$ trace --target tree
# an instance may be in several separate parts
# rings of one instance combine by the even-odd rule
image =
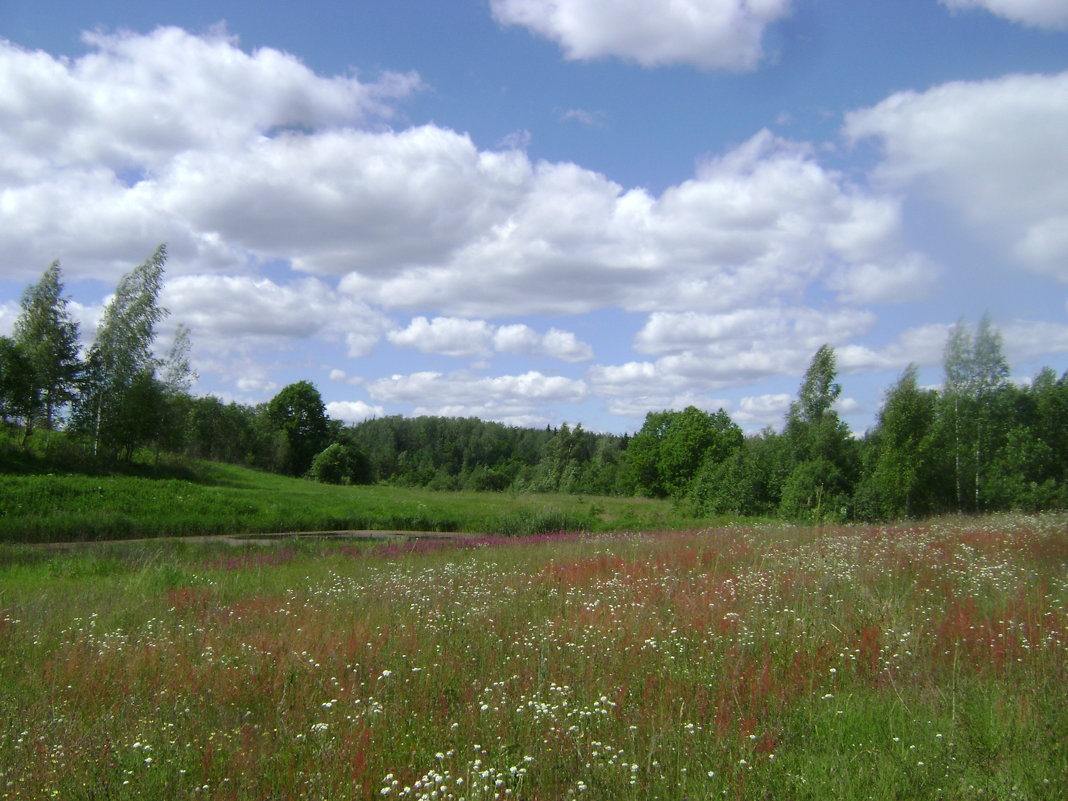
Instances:
[[[565,422],[560,428],[546,443],[543,457],[538,466],[538,478],[535,483],[535,488],[540,491],[555,492],[573,492],[582,491],[588,477],[589,464],[593,454],[596,435],[584,431],[581,423],[571,429]]]
[[[666,434],[673,411],[648,412],[643,426],[631,439],[625,453],[624,480],[625,487],[631,492],[652,497],[666,497],[667,491],[661,479],[659,461],[661,443]]]
[[[38,283],[26,289],[21,300],[21,311],[14,325],[14,339],[32,366],[32,381],[38,396],[46,427],[52,428],[59,408],[63,407],[73,399],[76,379],[80,370],[78,324],[72,319],[68,310],[68,299],[64,296],[59,261],[52,263],[42,275]],[[26,423],[28,428],[33,422],[31,414]]]
[[[161,379],[164,386],[171,393],[186,393],[199,377],[191,367],[190,358],[191,345],[190,336],[190,330],[185,324],[179,324],[176,329],[173,341],[167,357],[162,361]]]
[[[683,497],[689,490],[694,479],[703,466],[719,464],[739,448],[744,437],[741,430],[722,408],[712,415],[690,405],[681,412],[672,413],[667,429],[661,441],[658,465],[660,479],[668,494],[677,499]]]
[[[984,315],[974,336],[962,320],[950,330],[944,353],[944,420],[950,430],[953,445],[954,478],[957,512],[970,508],[980,511],[984,506],[983,488],[987,463],[997,438],[1006,434],[996,412],[998,392],[1007,384],[1009,369],[1002,353],[1001,336],[992,325],[988,315]]]
[[[858,501],[864,518],[889,519],[928,513],[931,509],[930,488],[937,481],[931,469],[934,449],[936,393],[919,388],[916,365],[909,364],[895,386],[888,391],[875,428],[866,439],[864,476],[857,491]]]
[[[299,381],[283,388],[269,403],[266,410],[268,420],[281,434],[284,447],[281,456],[281,470],[290,475],[299,476],[307,472],[316,454],[323,450],[327,443],[328,425],[325,409],[321,396],[313,384],[307,381]]]
[[[314,457],[308,472],[312,478],[323,483],[338,484],[365,484],[370,482],[370,464],[365,454],[353,446],[334,442]]]
[[[16,342],[7,337],[0,337],[0,420],[6,423],[15,419],[24,422],[36,413],[40,405],[35,386],[33,366],[23,350]],[[30,426],[26,424],[23,442],[28,438]]]
[[[152,351],[157,325],[168,313],[158,302],[166,259],[166,247],[161,244],[152,256],[121,279],[114,296],[105,308],[94,344],[90,349],[76,415],[78,426],[90,435],[95,453],[101,450],[123,453],[131,459],[135,448],[145,442],[145,405],[154,393],[147,391],[159,364]]]
[[[990,453],[983,489],[985,508],[1035,511],[1068,506],[1068,374],[1058,379],[1052,369],[1044,368],[1027,388],[1019,388],[1010,383],[999,392],[996,407],[1009,421],[1003,438],[999,438],[997,449]]]
[[[792,403],[788,413],[784,433],[793,447],[797,462],[822,458],[836,465],[844,458],[845,443],[851,438],[848,427],[841,421],[833,408],[841,393],[841,386],[837,382],[836,356],[833,348],[826,344],[817,350],[803,378],[796,401]]]
[[[856,452],[848,426],[840,420],[832,406],[841,394],[841,386],[836,382],[837,374],[836,357],[833,349],[825,343],[815,354],[799,388],[798,400],[791,404],[783,433],[791,452],[791,470],[783,486],[780,513],[789,518],[810,521],[841,517],[851,495],[856,471]]]

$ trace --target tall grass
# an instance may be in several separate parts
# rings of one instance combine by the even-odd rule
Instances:
[[[51,542],[170,536],[355,529],[532,533],[567,529],[604,530],[611,527],[693,526],[696,521],[675,515],[668,502],[621,498],[584,499],[574,496],[460,492],[453,493],[379,486],[338,487],[226,465],[201,463],[179,470],[168,468],[160,478],[151,475],[58,473],[0,474],[0,542]]]
[[[427,544],[290,542],[269,547],[166,543],[114,544],[75,554],[7,547],[0,562],[0,799],[87,798],[128,799],[708,799],[1061,799],[1068,796],[1068,518],[1049,517],[945,522],[909,527],[806,529],[733,527],[692,533],[543,536]]]

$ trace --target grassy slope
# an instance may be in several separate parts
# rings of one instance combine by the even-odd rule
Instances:
[[[628,498],[586,498],[562,495],[517,495],[501,493],[445,493],[383,486],[351,487],[330,486],[227,465],[200,462],[181,477],[40,473],[0,474],[0,542],[40,542],[239,533],[353,529],[384,529],[430,531],[460,531],[517,534],[566,529],[687,528],[705,523],[676,516],[667,502]]]

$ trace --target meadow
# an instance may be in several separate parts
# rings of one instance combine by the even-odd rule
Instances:
[[[0,543],[91,541],[144,537],[374,529],[407,531],[472,532],[520,535],[565,529],[596,531],[643,528],[676,528],[696,525],[698,521],[674,510],[670,501],[640,498],[489,492],[444,492],[382,485],[335,486],[215,462],[188,462],[173,467],[136,464],[126,466],[127,472],[71,472],[29,460],[20,472],[0,472]]]
[[[943,519],[916,525],[811,528],[734,526],[690,532],[589,534],[378,543],[292,540],[267,546],[164,542],[95,545],[69,550],[0,545],[0,799],[541,799],[1064,799],[1068,786],[1068,516]]]

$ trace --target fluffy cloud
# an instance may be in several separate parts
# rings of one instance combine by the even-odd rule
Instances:
[[[906,92],[895,94],[873,107],[847,115],[845,132],[853,141],[875,136],[885,148],[885,159],[878,174],[896,187],[917,184],[958,212],[980,235],[997,237],[1022,264],[1068,282],[1068,185],[1061,177],[1068,173],[1068,153],[1064,133],[1068,128],[1068,72],[1055,75],[1015,75],[983,82],[945,84],[922,93]]]
[[[884,264],[866,263],[842,266],[830,275],[826,283],[829,288],[837,291],[839,300],[846,303],[861,305],[875,303],[889,303],[919,300],[928,296],[936,283],[941,271],[940,267],[922,254],[911,253],[896,261]]]
[[[378,402],[411,406],[411,414],[456,417],[474,416],[513,425],[543,425],[551,421],[549,409],[557,405],[579,402],[587,396],[587,385],[582,381],[532,371],[521,375],[482,377],[464,373],[419,372],[408,375],[397,375],[367,382],[367,390],[373,399]]]
[[[346,129],[259,139],[237,154],[220,151],[194,151],[177,156],[158,177],[158,202],[200,230],[209,230],[267,260],[280,257],[291,260],[296,269],[319,274],[342,274],[356,270],[371,278],[394,273],[400,268],[443,260],[505,219],[530,178],[530,164],[518,151],[480,153],[469,138],[431,125],[396,132],[371,132]]]
[[[888,344],[882,347],[847,344],[836,349],[838,369],[845,374],[853,374],[861,372],[899,370],[912,363],[922,366],[933,366],[941,363],[944,348],[951,326],[946,323],[930,323],[904,330]]]
[[[633,410],[679,408],[680,399],[699,398],[694,404],[709,409],[706,393],[741,386],[779,375],[802,375],[817,348],[826,343],[839,348],[872,329],[876,317],[869,312],[845,309],[824,313],[804,308],[754,308],[719,314],[691,312],[653,314],[635,337],[635,350],[660,355],[655,361],[634,361],[619,365],[599,365],[589,368],[588,377],[592,394],[605,400],[613,413],[633,416]],[[754,400],[741,406],[742,420],[748,423],[771,423]]]
[[[233,242],[221,242],[211,227],[198,226],[167,204],[159,176],[173,173],[177,156],[193,153],[235,154],[258,138],[282,130],[349,125],[390,114],[390,102],[419,88],[418,76],[388,73],[368,84],[351,75],[320,78],[292,56],[266,47],[248,55],[222,29],[200,37],[176,28],[160,28],[148,35],[91,33],[84,36],[92,51],[72,61],[25,50],[0,39],[0,226],[7,232],[0,253],[7,263],[37,265],[71,253],[70,274],[118,276],[166,239],[174,257],[216,267],[243,260]]]
[[[809,149],[762,132],[728,153],[703,163],[694,177],[655,196],[642,189],[626,189],[598,173],[567,163],[534,163],[520,150],[482,151],[466,136],[428,124],[399,131],[359,129],[360,121],[389,112],[387,102],[417,88],[417,77],[388,75],[369,85],[352,76],[319,77],[289,55],[266,49],[248,55],[224,35],[195,36],[169,27],[147,35],[90,36],[91,53],[70,61],[0,45],[0,115],[0,225],[7,234],[0,242],[0,260],[8,264],[42,265],[59,256],[75,276],[115,279],[165,239],[171,247],[170,273],[202,276],[282,260],[309,274],[339,278],[343,296],[362,302],[470,318],[541,313],[580,313],[611,306],[637,311],[724,310],[775,297],[792,302],[822,279],[849,303],[898,299],[922,284],[918,257],[901,250],[899,201],[860,190],[819,164]],[[569,360],[587,358],[582,345],[555,334],[535,350]]]
[[[636,0],[491,0],[492,15],[502,24],[522,26],[559,44],[569,59],[583,60],[609,56],[622,58],[649,67],[676,64],[690,64],[701,68],[745,70],[755,67],[762,57],[761,42],[765,27],[788,14],[791,0],[691,0],[657,4]]]
[[[385,409],[380,406],[373,406],[361,401],[335,401],[326,404],[326,411],[329,417],[350,424],[358,423],[368,419],[385,416]]]
[[[10,336],[14,328],[15,322],[21,311],[19,304],[11,301],[0,304],[0,336]]]
[[[174,153],[190,150],[231,150],[245,146],[250,137],[278,129],[351,125],[374,115],[390,114],[389,100],[409,94],[421,85],[417,75],[386,73],[375,83],[362,83],[355,75],[320,78],[293,56],[268,47],[248,55],[221,29],[200,37],[174,27],[160,27],[148,35],[87,33],[82,38],[94,50],[75,60],[61,60],[39,51],[29,52],[0,40],[0,86],[0,134],[8,152],[0,168],[9,174],[32,175],[51,170],[55,166],[104,165],[110,168],[138,170],[166,162]]]
[[[593,351],[590,345],[577,339],[573,333],[552,327],[546,334],[540,334],[529,326],[521,324],[493,326],[485,321],[446,317],[436,317],[431,320],[421,316],[413,319],[406,328],[389,332],[387,338],[396,345],[415,348],[425,353],[432,353],[458,357],[487,356],[492,350],[538,357],[549,357],[568,362],[576,362],[592,359]]]
[[[1013,320],[1001,327],[1006,355],[1010,361],[1034,359],[1044,354],[1057,353],[1068,353],[1068,324],[1042,321]]]
[[[741,425],[748,427],[761,427],[769,425],[775,426],[781,424],[794,397],[785,393],[776,393],[743,397],[740,402],[738,411],[733,418]]]
[[[1068,6],[1061,0],[940,0],[943,4],[956,9],[984,8],[990,12],[1016,22],[1038,27],[1057,28],[1068,26]]]
[[[268,279],[248,276],[193,275],[176,277],[167,283],[161,296],[161,304],[170,309],[172,319],[190,326],[197,350],[223,353],[241,349],[252,344],[279,344],[293,340],[305,340],[315,337],[345,341],[350,357],[367,355],[390,323],[383,315],[348,297],[339,295],[323,281],[310,278],[282,285]]]
[[[902,250],[899,201],[862,192],[820,166],[805,147],[775,137],[765,131],[725,155],[701,165],[696,176],[654,197],[642,189],[627,190],[600,175],[571,164],[529,164],[521,153],[499,154],[489,171],[505,170],[509,179],[494,179],[492,187],[510,186],[512,194],[494,189],[476,208],[497,221],[432,262],[413,266],[397,265],[387,276],[365,270],[346,274],[340,288],[388,307],[438,307],[463,316],[490,316],[505,313],[581,313],[612,306],[638,311],[690,309],[725,310],[771,297],[797,298],[813,283],[833,275],[844,293],[867,300],[893,300],[902,296],[901,284],[914,281],[919,258]],[[847,271],[854,267],[882,271],[881,281],[861,293]],[[476,192],[466,194],[460,204],[476,204]]]
[[[547,376],[534,370],[521,375],[490,377],[479,377],[464,373],[443,374],[436,372],[420,372],[407,375],[397,375],[367,382],[367,390],[373,399],[382,402],[425,405],[431,397],[443,405],[481,405],[488,401],[505,402],[537,402],[552,404],[579,402],[588,394],[585,382],[558,376]]]
[[[391,332],[387,335],[390,341],[397,345],[405,347],[413,347],[425,353],[435,353],[452,356],[463,356],[486,355],[489,351],[488,346],[492,336],[492,327],[484,321],[437,317],[430,321],[425,317],[416,317],[405,329]]]
[[[534,329],[522,324],[500,326],[494,333],[494,346],[499,351],[532,356],[545,356],[568,362],[580,362],[593,358],[593,349],[589,344],[577,339],[574,333],[552,327],[546,334],[538,334]]]
[[[654,313],[635,338],[635,349],[640,352],[657,354],[690,352],[699,350],[714,358],[730,358],[751,350],[764,351],[775,349],[773,343],[779,343],[779,348],[814,352],[824,343],[838,344],[865,333],[873,326],[875,319],[873,313],[849,309],[826,313],[806,308],[772,308],[745,309],[721,314],[703,314],[695,312],[671,313]]]

